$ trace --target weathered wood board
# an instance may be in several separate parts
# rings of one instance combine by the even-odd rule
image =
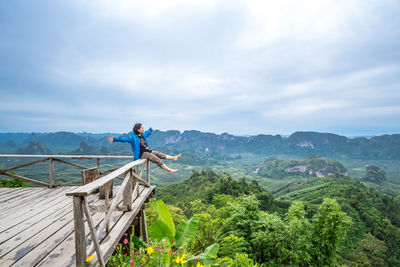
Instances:
[[[45,188],[0,188],[0,266],[75,266],[75,254],[73,204],[72,197],[65,195],[78,187],[72,186],[49,189]],[[105,231],[100,242],[104,240],[100,245],[103,252],[107,254],[106,260],[111,255],[113,248],[130,224],[143,205],[145,199],[151,195],[155,187],[147,188],[140,186],[140,197],[135,196],[137,192],[133,192],[132,211],[115,211],[112,215],[110,221],[110,232],[107,236]],[[93,224],[97,228],[103,221],[105,216],[104,212],[91,210]],[[99,199],[99,194],[90,194],[88,198],[88,204],[96,206],[105,205],[105,200]],[[89,248],[91,238],[88,225],[85,221],[85,239]],[[114,191],[118,192],[119,187],[114,187]],[[123,204],[121,199],[119,205]]]

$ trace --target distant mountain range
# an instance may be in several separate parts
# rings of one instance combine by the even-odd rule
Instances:
[[[172,130],[163,132],[156,129],[148,140],[151,147],[168,147],[182,151],[189,150],[198,152],[251,153],[267,155],[294,155],[302,157],[312,154],[317,154],[327,157],[341,159],[400,159],[400,134],[385,135],[368,138],[362,137],[352,138],[330,133],[306,132],[296,132],[287,137],[276,135],[236,136],[226,133],[221,134],[207,133],[192,130],[181,132]],[[40,145],[44,152],[46,148],[56,153],[82,153],[88,149],[90,153],[123,154],[131,154],[130,147],[125,144],[108,143],[105,137],[110,135],[119,136],[119,134],[106,133],[100,134],[61,132],[53,133],[0,133],[0,153],[29,153],[30,141]]]

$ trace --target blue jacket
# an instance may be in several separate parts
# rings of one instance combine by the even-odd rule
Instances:
[[[140,155],[140,138],[134,133],[132,133],[132,134],[126,137],[114,137],[113,143],[114,142],[128,142],[131,144],[133,152],[134,160],[135,160],[139,159]],[[146,138],[152,133],[153,129],[152,128],[148,128],[150,129],[146,131],[142,134],[147,146],[147,142]]]

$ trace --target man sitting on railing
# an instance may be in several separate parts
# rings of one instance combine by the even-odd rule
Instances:
[[[111,142],[129,142],[132,147],[134,158],[134,160],[141,159],[147,159],[158,165],[161,168],[166,170],[170,173],[173,173],[177,171],[166,166],[160,159],[171,160],[175,161],[181,157],[181,154],[174,156],[169,156],[157,151],[154,151],[148,148],[146,139],[152,132],[153,130],[150,126],[149,130],[145,131],[141,123],[135,123],[133,130],[134,133],[126,137],[112,137],[114,136],[107,137],[107,140]]]

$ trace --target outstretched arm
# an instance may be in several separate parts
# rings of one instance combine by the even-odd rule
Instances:
[[[153,129],[150,127],[149,129],[142,134],[142,136],[146,138],[152,133]]]
[[[129,137],[117,137],[109,136],[108,138],[107,136],[107,140],[110,142],[129,142]]]

